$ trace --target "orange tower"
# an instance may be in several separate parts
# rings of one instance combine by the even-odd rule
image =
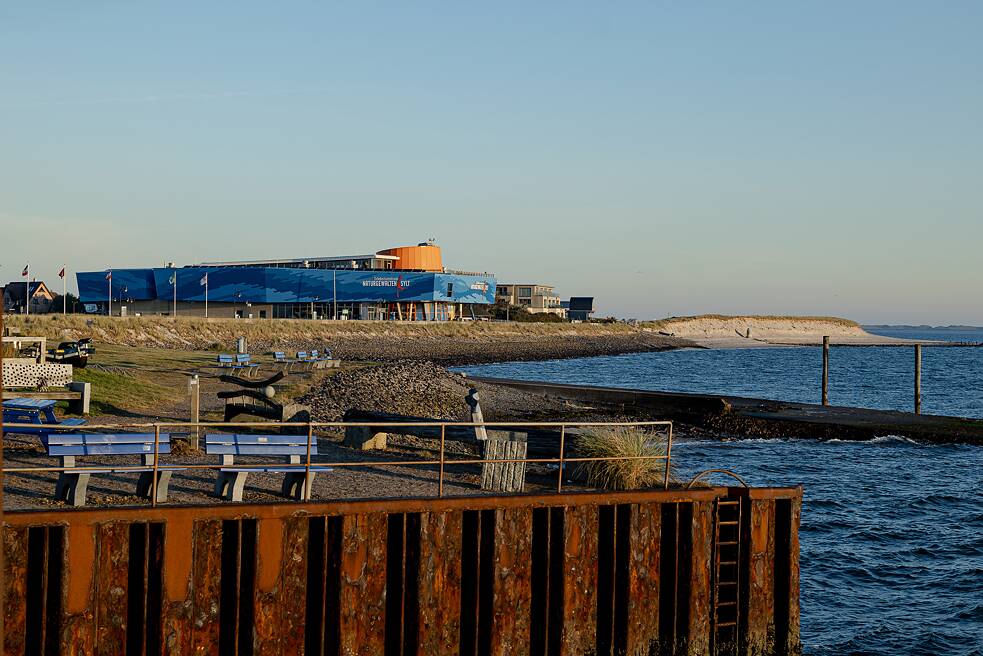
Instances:
[[[435,272],[443,271],[442,259],[440,247],[432,242],[426,242],[413,246],[397,247],[379,251],[378,255],[386,255],[399,256],[399,260],[393,263],[393,268],[400,270],[411,270]]]

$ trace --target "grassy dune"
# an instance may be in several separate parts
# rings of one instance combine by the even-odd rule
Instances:
[[[548,324],[544,323],[448,322],[411,323],[389,322],[281,320],[251,320],[151,317],[108,318],[79,315],[46,315],[27,319],[20,317],[7,317],[7,324],[20,329],[22,334],[43,335],[53,340],[68,339],[90,336],[98,343],[132,346],[152,346],[166,348],[217,349],[228,348],[238,336],[244,336],[251,342],[289,346],[301,342],[322,339],[344,338],[357,339],[361,337],[484,339],[498,337],[513,339],[528,336],[585,336],[628,335],[638,330],[624,324]]]

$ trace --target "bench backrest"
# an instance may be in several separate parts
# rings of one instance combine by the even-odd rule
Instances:
[[[296,355],[297,359],[307,359],[309,354],[305,351],[297,351]]]
[[[152,455],[154,451],[154,433],[104,434],[74,434],[49,434],[47,441],[48,456],[132,455]],[[170,434],[160,434],[157,449],[158,454],[170,454]]]
[[[243,434],[206,434],[205,439],[206,454],[213,455],[256,455],[283,456],[306,455],[307,451],[307,435],[265,435]],[[312,455],[317,454],[316,437],[310,444],[310,451]]]
[[[217,362],[224,364],[231,364],[233,361],[233,356],[226,354],[219,354],[217,357]]]
[[[236,354],[236,363],[241,364],[247,364],[250,362],[251,356],[248,354]]]
[[[285,357],[285,353],[283,352],[274,352],[274,359],[277,360],[282,360],[286,359]]]
[[[310,354],[312,358],[316,358],[315,359],[319,357],[319,351],[315,349],[316,350],[312,350]]]

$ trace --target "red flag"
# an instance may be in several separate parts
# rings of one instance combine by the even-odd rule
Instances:
[[[26,265],[22,272],[22,277],[27,277],[29,274],[29,265]]]
[[[112,277],[112,270],[108,271],[106,276],[105,279],[111,281]]]
[[[66,269],[64,265],[58,274],[58,275],[60,278],[64,278],[65,277]]]

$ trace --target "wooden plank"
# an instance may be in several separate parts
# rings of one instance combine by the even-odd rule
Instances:
[[[372,656],[384,653],[387,537],[387,515],[383,513],[344,515],[342,527],[342,549],[340,575],[340,655],[345,656]]]
[[[792,654],[800,653],[801,649],[800,626],[800,603],[799,532],[802,500],[801,496],[795,496],[790,500],[791,506],[791,514],[789,544],[789,593],[788,632],[787,641],[784,647],[785,653]]]
[[[501,509],[496,511],[494,547],[493,615],[490,654],[504,656],[513,655],[524,656],[529,653],[531,609],[532,557],[532,508]]]
[[[565,507],[563,518],[563,533],[564,537],[563,554],[563,595],[561,653],[572,655],[588,654],[594,652],[596,635],[597,544],[598,532],[598,506],[586,505]]]
[[[192,624],[191,641],[195,654],[216,654],[219,650],[219,629],[222,561],[222,520],[199,520],[194,523],[192,541],[193,564],[191,589],[192,609]]]
[[[692,506],[691,541],[691,560],[689,590],[689,620],[686,641],[686,654],[697,655],[709,654],[710,646],[711,616],[712,612],[711,589],[713,511],[713,502],[694,502]],[[686,530],[687,526],[679,529]]]
[[[99,568],[97,552],[97,528],[90,524],[70,524],[65,531],[66,541],[71,547],[63,561],[63,579],[66,590],[61,621],[61,642],[64,652],[71,654],[89,654],[95,651],[96,604],[94,599],[95,591],[94,581]]]
[[[95,653],[110,656],[118,654],[121,646],[126,644],[128,571],[129,563],[130,533],[130,524],[126,522],[113,522],[98,526],[96,534],[97,543],[97,557],[94,565],[95,579],[95,620],[96,624]],[[76,561],[70,555],[69,570],[75,569]]]
[[[658,503],[632,505],[629,540],[629,575],[628,630],[626,638],[626,655],[631,656],[647,656],[657,650],[659,635],[660,564],[662,506]]]
[[[438,513],[421,513],[419,584],[419,637],[417,655],[422,656],[458,656],[459,650],[461,587],[461,555],[462,511],[449,511]]]
[[[746,653],[750,655],[773,653],[775,632],[774,598],[775,550],[775,501],[771,499],[750,499],[751,525],[749,551],[748,614],[746,621]]]
[[[193,621],[192,617],[193,603],[189,597],[192,581],[193,522],[182,515],[176,515],[165,524],[163,553],[162,629],[164,652],[172,656],[187,656],[193,652]]]
[[[254,644],[255,652],[261,654],[281,654],[280,635],[280,613],[283,600],[282,590],[278,584],[283,555],[283,522],[275,517],[257,520],[257,556],[256,587],[254,597]]]
[[[23,654],[25,650],[25,643],[27,592],[27,561],[28,529],[24,527],[3,526],[3,623],[4,628],[2,653],[11,656]]]

